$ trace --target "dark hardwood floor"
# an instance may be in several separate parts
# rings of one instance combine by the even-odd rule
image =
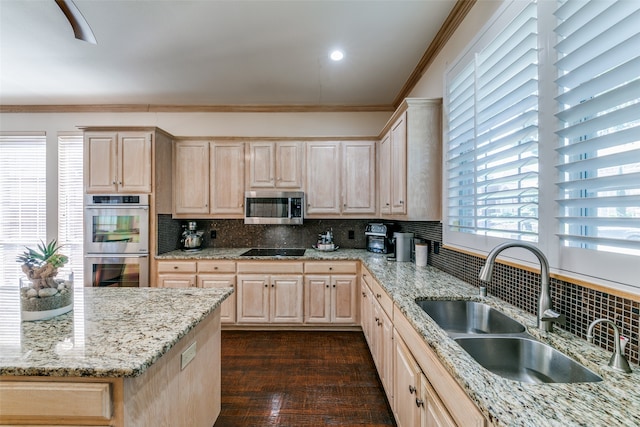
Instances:
[[[288,426],[294,427],[345,426],[395,426],[394,420],[377,374],[363,334],[359,332],[265,331],[222,331],[222,409],[215,427]]]

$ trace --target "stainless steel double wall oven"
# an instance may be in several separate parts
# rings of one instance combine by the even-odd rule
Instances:
[[[85,195],[84,268],[85,286],[104,287],[149,287],[149,195]]]

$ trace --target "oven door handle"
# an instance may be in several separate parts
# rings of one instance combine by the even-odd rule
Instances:
[[[102,209],[121,209],[119,210],[128,209],[132,209],[149,210],[149,206],[147,205],[139,206],[117,205],[108,205],[104,204],[106,205],[87,205],[86,204],[85,209],[89,210],[92,209],[104,210]]]
[[[86,258],[148,258],[150,254],[137,254],[117,253],[89,253],[84,256]]]

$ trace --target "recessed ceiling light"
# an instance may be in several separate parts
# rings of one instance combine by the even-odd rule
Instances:
[[[331,52],[329,56],[333,61],[339,61],[343,59],[344,58],[344,54],[342,51],[338,50],[335,50]]]

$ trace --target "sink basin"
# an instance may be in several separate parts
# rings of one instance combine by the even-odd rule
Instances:
[[[416,300],[416,303],[443,329],[450,335],[463,334],[510,334],[525,333],[525,328],[523,325],[489,306],[489,305],[477,302],[460,300]]]
[[[602,378],[557,350],[543,343],[531,339],[519,337],[459,337],[454,340],[481,365],[490,371],[505,378],[527,383],[562,383],[595,382],[602,381]]]

